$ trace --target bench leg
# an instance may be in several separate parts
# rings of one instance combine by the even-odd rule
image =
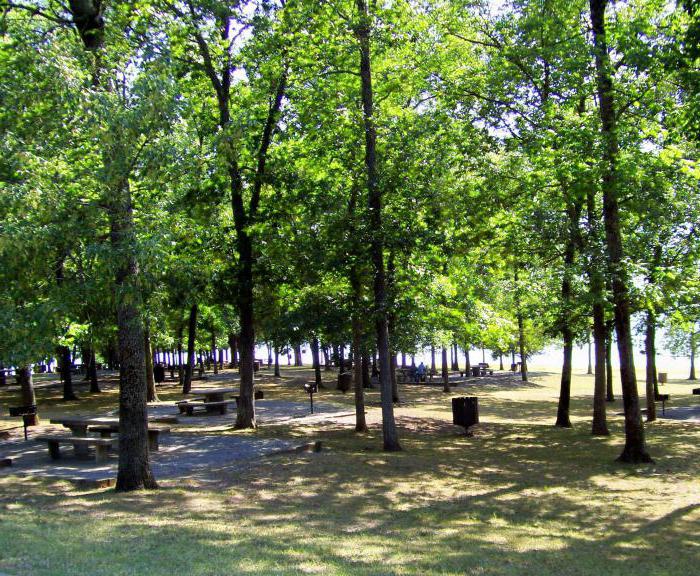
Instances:
[[[61,456],[59,447],[59,443],[54,441],[49,441],[48,444],[49,454],[52,460],[57,460],[61,458]]]
[[[95,448],[95,462],[99,463],[105,460],[107,456],[109,448],[108,446],[96,445]]]
[[[192,406],[189,406],[185,407],[185,413],[189,416],[193,416],[194,412],[194,407]]]

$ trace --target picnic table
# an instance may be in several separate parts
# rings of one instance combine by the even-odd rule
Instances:
[[[188,415],[194,415],[196,409],[204,409],[205,413],[210,414],[225,414],[229,404],[237,403],[238,397],[238,388],[222,388],[200,389],[192,389],[189,393],[192,399],[177,402],[180,413],[184,413]],[[233,394],[233,400],[225,400],[224,397],[227,394]]]
[[[88,431],[92,431],[99,432],[103,438],[108,438],[114,433],[118,433],[119,419],[115,417],[73,416],[54,418],[50,419],[50,423],[63,425],[71,431],[72,437],[81,438],[89,438]],[[169,428],[165,428],[157,425],[152,425],[149,421],[148,428],[149,445],[153,451],[158,450],[158,434],[162,432],[169,432]],[[74,446],[76,456],[86,456],[88,452],[88,443],[76,443]]]
[[[236,388],[230,387],[220,387],[222,388],[198,389],[193,389],[190,391],[190,395],[203,398],[205,403],[223,401],[226,394],[236,394],[240,391]]]

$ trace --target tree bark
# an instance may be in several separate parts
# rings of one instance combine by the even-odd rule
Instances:
[[[449,380],[448,362],[447,353],[447,348],[443,346],[442,349],[442,364],[441,368],[443,385],[443,392],[447,393],[451,392]]]
[[[379,186],[377,171],[376,146],[376,130],[374,122],[373,95],[371,67],[370,38],[371,20],[365,0],[355,0],[359,18],[355,30],[359,42],[360,52],[360,70],[365,140],[365,163],[368,195],[370,228],[372,232],[370,243],[370,254],[374,269],[374,289],[377,341],[379,360],[380,384],[383,430],[383,443],[385,451],[397,451],[401,449],[394,417],[392,391],[390,350],[388,330],[388,316],[386,286],[384,266],[384,249],[382,219],[382,192]]]
[[[214,374],[218,374],[219,370],[218,369],[217,357],[216,334],[212,329],[211,336],[211,344],[212,350],[211,350],[213,365],[213,370]]]
[[[183,394],[189,394],[192,387],[192,379],[195,363],[195,350],[197,323],[198,311],[198,306],[195,302],[190,308],[188,324],[187,357],[184,372],[184,377],[182,391]]]
[[[157,402],[158,400],[153,369],[153,357],[151,349],[150,330],[148,323],[144,326],[144,349],[147,389],[147,402]]]
[[[689,380],[693,381],[696,380],[695,364],[696,348],[696,342],[697,332],[693,331],[690,336],[690,369],[688,381]]]
[[[279,347],[275,345],[274,354],[274,376],[277,377],[281,377],[279,361]]]
[[[613,388],[612,352],[612,342],[614,326],[614,321],[606,321],[606,402],[612,402],[615,400]]]
[[[573,266],[575,262],[576,247],[579,235],[578,226],[581,209],[580,203],[574,202],[567,202],[568,229],[568,237],[566,243],[564,259],[564,271],[561,290],[562,304],[560,319],[560,328],[563,340],[563,361],[557,417],[555,425],[559,427],[571,428],[570,416],[570,398],[572,371],[572,361],[574,333],[571,325],[573,310],[573,293],[572,282]]]
[[[22,406],[29,406],[37,404],[33,383],[33,376],[31,367],[27,366],[17,367],[17,379],[20,386],[21,402]],[[33,423],[34,425],[38,424],[38,416]]]
[[[619,212],[617,184],[617,171],[618,149],[612,68],[610,61],[606,37],[605,20],[606,0],[589,0],[593,35],[599,113],[601,121],[601,134],[603,139],[602,168],[603,209],[606,240],[611,278],[614,309],[625,417],[625,446],[618,460],[624,462],[637,463],[653,461],[647,451],[637,389],[630,321],[630,308],[627,273],[625,269]]]
[[[647,311],[645,338],[646,366],[646,378],[645,382],[646,388],[646,404],[647,410],[646,419],[648,423],[656,420],[656,399],[659,391],[655,391],[654,387],[656,368],[655,358],[656,354],[655,347],[655,338],[656,318],[654,313],[650,310]]]
[[[471,370],[469,345],[466,345],[464,350],[465,354],[465,374],[468,378],[469,374],[470,376]]]
[[[591,336],[590,330],[588,330],[587,335],[588,362],[587,373],[589,375],[593,375],[592,353]]]
[[[312,361],[315,378],[315,383],[318,391],[324,387],[322,380],[320,361],[320,355],[319,342],[317,337],[313,336],[310,343],[312,355]]]
[[[63,401],[72,401],[78,399],[74,392],[72,380],[71,365],[71,356],[70,347],[62,345],[57,347],[57,353],[59,361],[60,375],[63,385]]]
[[[367,359],[362,350],[363,346],[363,335],[361,313],[362,295],[361,291],[362,287],[361,281],[354,265],[350,273],[351,285],[353,293],[352,336],[352,348],[354,356],[353,373],[354,371],[354,395],[356,415],[355,431],[363,433],[368,431],[365,412],[364,391],[364,367],[368,364]]]
[[[605,313],[604,306],[600,299],[595,299],[593,306],[593,335],[595,355],[594,389],[592,435],[603,436],[609,435],[606,416],[606,339],[607,331],[605,325]],[[598,277],[600,282],[602,287],[602,278]]]
[[[100,393],[101,391],[99,386],[98,377],[97,367],[96,362],[96,356],[94,346],[90,346],[90,359],[89,372],[90,392],[93,393]]]

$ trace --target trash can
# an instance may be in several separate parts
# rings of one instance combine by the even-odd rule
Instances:
[[[480,376],[481,368],[478,366],[472,366],[471,369],[471,374],[473,377],[477,377]]]
[[[154,378],[155,382],[159,384],[165,381],[165,368],[162,364],[158,363],[153,367]]]
[[[352,384],[353,376],[352,372],[342,372],[338,374],[337,389],[345,393],[351,388]]]
[[[658,382],[661,384],[666,384],[668,380],[667,373],[663,373],[659,372],[658,375]]]
[[[452,399],[453,424],[467,428],[479,422],[478,411],[478,397],[457,397]]]

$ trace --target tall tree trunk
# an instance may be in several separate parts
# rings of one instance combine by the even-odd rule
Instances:
[[[435,346],[431,345],[430,353],[431,355],[431,372],[430,376],[432,379],[432,377],[436,372],[436,355]]]
[[[355,431],[363,433],[368,431],[366,420],[364,395],[365,379],[365,370],[369,365],[367,353],[363,353],[363,331],[362,316],[363,312],[362,283],[357,267],[353,264],[350,270],[350,282],[352,290],[353,304],[353,311],[351,319],[352,327],[352,348],[354,356],[354,395],[356,415]],[[351,215],[354,216],[354,202],[351,198]]]
[[[587,375],[593,375],[592,353],[591,334],[590,329],[587,332],[587,344],[588,360]]]
[[[631,463],[652,462],[647,450],[639,403],[633,354],[630,318],[630,306],[627,273],[625,269],[619,214],[617,183],[617,171],[618,149],[612,68],[610,61],[606,37],[605,20],[606,0],[589,0],[593,33],[599,113],[601,120],[601,134],[603,138],[602,165],[603,213],[610,269],[622,388],[625,417],[625,446],[618,460]]]
[[[360,52],[360,69],[365,141],[365,164],[367,175],[367,185],[370,216],[370,228],[372,232],[370,243],[370,254],[374,269],[374,293],[378,352],[379,356],[380,386],[383,428],[383,442],[385,451],[396,451],[401,449],[394,417],[392,391],[390,350],[388,330],[388,316],[386,287],[384,265],[384,248],[382,218],[382,192],[379,186],[377,171],[376,146],[376,132],[374,120],[372,78],[371,69],[370,36],[371,20],[365,0],[355,0],[359,18],[355,31],[359,42]]]
[[[153,369],[153,360],[151,348],[150,333],[150,328],[147,322],[144,328],[144,351],[146,367],[147,397],[147,402],[154,402],[158,401]]]
[[[598,294],[598,298],[594,298],[593,311],[593,335],[595,354],[594,388],[593,411],[592,435],[609,435],[606,416],[606,341],[607,331],[605,325],[605,313],[604,306],[600,298],[605,296],[602,294]],[[596,280],[602,289],[602,278],[598,275]],[[596,287],[593,291],[598,291]]]
[[[606,402],[612,402],[615,400],[613,388],[612,352],[612,343],[614,327],[614,321],[606,321]]]
[[[33,383],[33,376],[31,367],[27,366],[22,366],[17,368],[17,381],[20,386],[21,400],[21,404],[24,406],[29,406],[37,404]],[[34,424],[38,424],[38,416],[34,423]]]
[[[568,238],[566,243],[564,259],[564,271],[561,290],[562,306],[560,317],[560,325],[563,341],[563,361],[559,401],[555,426],[567,428],[571,427],[570,414],[570,400],[572,369],[573,342],[574,336],[571,321],[573,310],[573,297],[572,278],[578,235],[579,237],[578,225],[581,209],[580,203],[567,201],[568,229]]]
[[[465,345],[464,354],[465,352],[465,372],[466,376],[469,376],[471,372],[470,353],[470,347],[469,345]]]
[[[406,368],[407,366],[407,356],[405,352],[401,352],[401,366],[402,368]]]
[[[321,347],[324,359],[324,371],[330,371],[331,369],[331,362],[330,357],[329,350],[327,345],[323,345],[322,348]]]
[[[646,419],[648,423],[656,420],[656,406],[655,404],[658,391],[655,395],[654,385],[656,369],[655,358],[656,354],[655,347],[655,338],[656,318],[654,313],[650,309],[647,312],[645,336],[646,368],[646,402],[647,412]]]
[[[503,359],[503,353],[499,351],[499,370],[502,371],[504,370]]]
[[[696,342],[697,332],[693,331],[690,336],[690,369],[689,376],[688,380],[696,380],[695,364],[696,348]]]
[[[301,351],[301,345],[297,344],[293,346],[294,362],[294,366],[303,366]]]
[[[442,348],[442,359],[441,373],[443,384],[443,392],[447,393],[451,392],[449,380],[448,362],[447,355],[447,349],[444,345]]]
[[[245,229],[240,229],[238,239],[239,259],[239,318],[241,327],[239,341],[240,363],[240,391],[235,428],[239,429],[256,428],[254,393],[254,362],[255,344],[254,321],[253,268],[253,258],[252,243]]]
[[[99,386],[96,360],[96,356],[94,346],[90,346],[90,364],[89,371],[90,393],[100,393],[101,391]]]
[[[216,332],[212,330],[211,335],[211,344],[212,350],[211,350],[213,365],[213,370],[214,374],[218,374],[219,370],[218,369],[217,357],[216,356],[217,352],[216,337]]]
[[[599,214],[596,208],[596,192],[594,187],[590,187],[586,195],[590,262],[586,270],[589,281],[589,291],[592,302],[593,334],[595,359],[592,435],[605,436],[609,435],[606,412],[606,400],[608,369],[608,330],[605,319],[605,307],[606,303],[604,271],[605,262],[599,223]]]
[[[369,354],[365,350],[362,354],[361,362],[362,360],[362,378],[363,388],[372,388],[370,366],[371,363]]]
[[[61,345],[57,347],[57,353],[60,364],[60,373],[63,384],[63,400],[68,401],[77,400],[77,397],[74,392],[72,380],[71,366],[72,365],[70,347]]]
[[[230,350],[230,368],[238,368],[238,360],[237,343],[238,339],[236,335],[230,332],[228,339]]]
[[[184,372],[184,378],[182,390],[184,395],[190,393],[192,386],[192,380],[195,364],[195,350],[197,323],[198,311],[198,306],[195,302],[190,308],[188,324],[187,354]]]
[[[315,383],[318,390],[324,388],[322,380],[321,370],[320,363],[320,350],[318,338],[314,335],[311,340],[310,344],[312,355],[312,361],[315,378]]]
[[[275,345],[274,352],[274,376],[277,377],[281,377],[279,361],[279,347]]]
[[[524,320],[521,306],[518,267],[518,263],[516,262],[514,271],[515,289],[515,297],[516,315],[518,327],[518,340],[519,352],[521,360],[521,381],[528,381],[528,375],[526,353],[526,340],[524,326]]]

